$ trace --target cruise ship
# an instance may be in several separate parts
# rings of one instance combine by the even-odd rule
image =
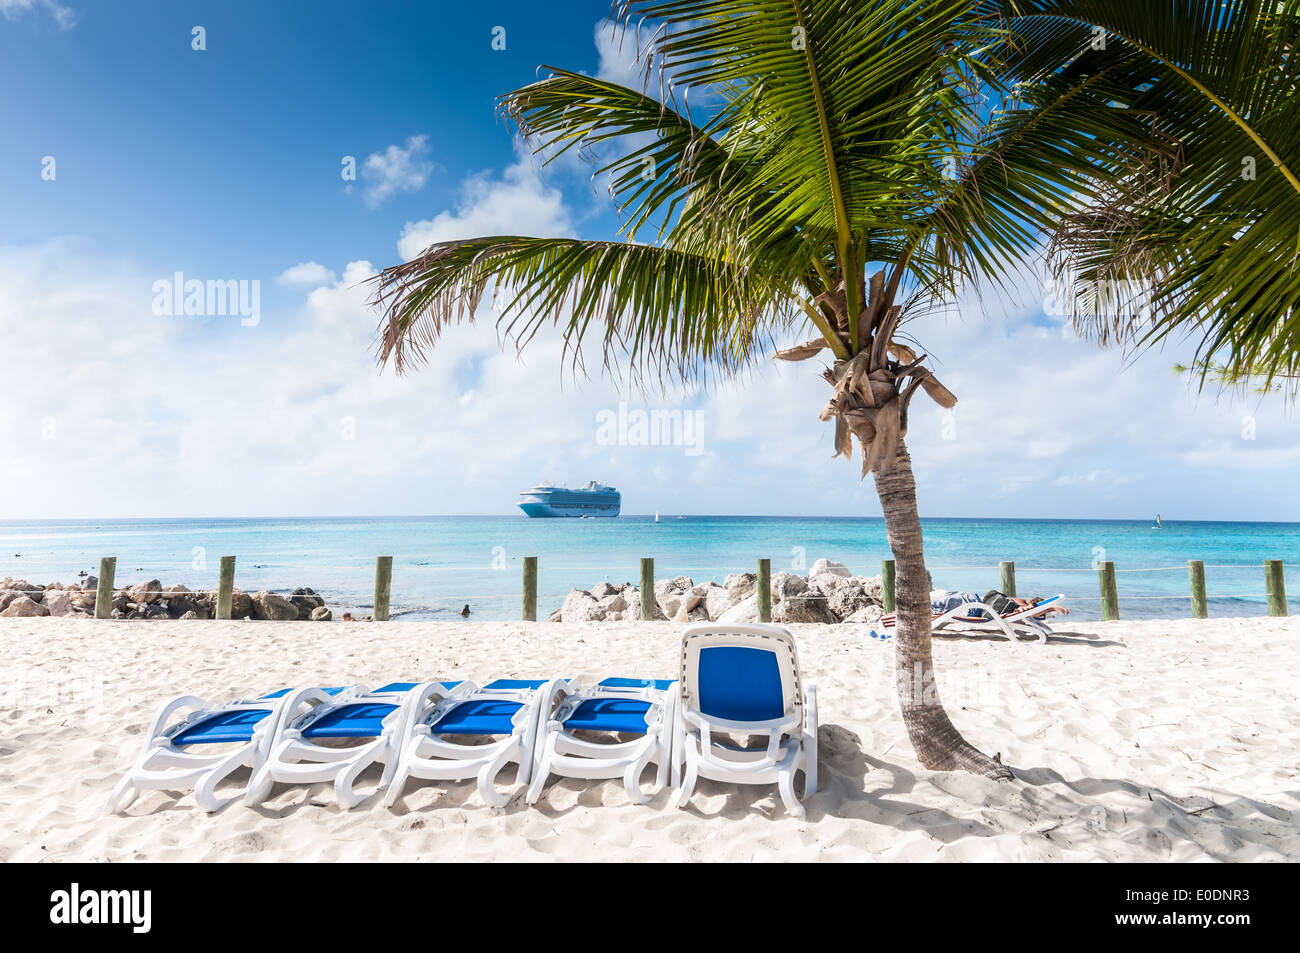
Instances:
[[[547,484],[539,484],[524,492],[518,504],[528,517],[617,517],[620,511],[621,495],[616,489],[593,481],[581,488],[575,489]]]

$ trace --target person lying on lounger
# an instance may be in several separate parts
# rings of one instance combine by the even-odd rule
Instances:
[[[1036,606],[1043,601],[1042,597],[1026,599],[1009,596],[996,590],[989,590],[982,599],[975,592],[936,590],[931,592],[931,608],[934,615],[942,615],[965,604],[982,602],[999,615],[1006,615]],[[1054,611],[1067,615],[1069,610],[1063,607],[1053,606],[1043,610],[1045,617]],[[970,610],[973,617],[981,617],[981,609]]]
[[[1027,599],[1009,596],[997,590],[989,590],[981,601],[989,605],[1001,615],[1005,615],[1038,605],[1044,601],[1044,597],[1035,597]],[[1069,613],[1069,609],[1062,606],[1051,606],[1043,610],[1042,616],[1046,617],[1055,611],[1065,615]]]

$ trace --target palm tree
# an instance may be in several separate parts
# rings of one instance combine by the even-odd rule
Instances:
[[[1144,347],[1187,333],[1197,342],[1198,354],[1188,369],[1201,381],[1232,387],[1256,378],[1267,389],[1291,391],[1300,372],[1300,63],[1300,0],[1164,0],[1158,4],[1108,0],[1005,0],[996,4],[1017,44],[1005,46],[999,65],[1004,79],[1031,85],[1064,69],[1076,80],[1102,74],[1127,92],[1116,98],[1129,109],[1150,115],[1153,134],[1175,146],[1171,164],[1120,178],[1059,221],[1052,242],[1057,278],[1088,293],[1066,296],[1077,325],[1102,340]],[[1142,307],[1096,308],[1092,289],[1117,282],[1139,290]]]
[[[1008,769],[967,742],[945,712],[934,680],[927,576],[912,467],[906,443],[910,402],[919,390],[945,408],[956,403],[904,329],[912,319],[953,299],[968,283],[991,280],[1035,249],[1065,219],[1104,203],[1118,183],[1168,172],[1178,151],[1152,127],[1149,112],[1130,106],[1132,75],[1048,69],[1008,42],[1013,3],[933,0],[629,0],[615,18],[639,42],[641,17],[658,26],[640,50],[646,70],[641,90],[553,67],[546,78],[504,96],[501,105],[536,149],[550,158],[572,149],[591,151],[624,217],[621,237],[611,241],[502,235],[441,243],[378,275],[374,301],[382,311],[380,357],[401,371],[421,359],[448,325],[472,317],[489,287],[506,289],[503,330],[522,348],[549,322],[557,325],[576,364],[597,340],[606,366],[638,385],[732,375],[771,353],[778,339],[807,341],[775,352],[777,359],[806,360],[828,352],[829,399],[820,418],[833,422],[835,456],[852,457],[856,438],[863,476],[873,474],[897,571],[896,681],[908,734],[922,766],[1007,778]]]

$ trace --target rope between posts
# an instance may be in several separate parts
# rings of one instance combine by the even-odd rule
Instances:
[[[521,568],[517,558],[505,566],[462,565],[452,566],[429,563],[398,563],[385,572],[383,600],[389,599],[390,573],[394,568],[399,576],[420,576],[428,583],[430,575],[439,583],[419,604],[391,603],[389,613],[395,615],[428,612],[442,613],[456,611],[454,604],[475,603],[493,605],[512,603],[518,596],[514,591],[468,594],[454,592],[455,582],[436,578],[443,574],[479,574],[508,578]],[[640,567],[630,561],[628,565],[610,564],[597,567],[553,565],[546,568],[548,586],[539,586],[535,577],[527,577],[525,598],[550,601],[564,596],[568,586],[554,586],[553,580],[591,572],[607,579],[626,574],[636,579]],[[169,592],[167,588],[142,590],[143,582],[134,582],[111,587],[115,602],[118,595],[127,595],[130,601],[170,601],[178,596],[199,597],[205,604],[217,594],[219,587]],[[660,562],[659,580],[688,573],[705,582],[733,572],[749,572],[727,568],[670,566]],[[1279,594],[1267,592],[1206,593],[1203,581],[1196,579],[1192,583],[1197,592],[1190,593],[1194,605],[1198,598],[1213,601],[1267,599]],[[1270,560],[1251,564],[1201,564],[1205,570],[1257,571],[1275,565],[1293,569],[1300,568],[1300,563],[1284,563]],[[368,561],[348,564],[307,565],[293,573],[342,573],[360,572],[370,565]],[[1099,567],[1035,567],[1015,566],[1019,573],[1056,574],[1105,572]],[[933,573],[994,572],[1002,569],[1006,563],[984,565],[938,566],[930,567]],[[329,601],[334,607],[364,609],[371,607],[364,589]],[[1185,603],[1190,594],[1180,593],[1152,594],[1126,594],[1120,597],[1121,602],[1174,600]],[[81,609],[89,610],[87,603],[97,601],[97,587],[87,587],[70,586],[62,590],[72,596]],[[1184,572],[1189,565],[1117,568],[1112,563],[1109,568],[1114,574],[1133,573]],[[253,563],[251,568],[261,577],[288,571],[286,566]],[[1108,595],[1066,594],[1071,601],[1107,603]],[[801,600],[828,602],[829,596],[807,592]],[[265,587],[278,594],[294,598],[290,587]],[[807,573],[807,567],[792,568],[795,573]],[[390,558],[381,560],[381,565],[393,562]],[[427,575],[414,570],[429,569]],[[778,569],[773,576],[786,571]]]
[[[1093,573],[1101,570],[1093,568],[1081,568],[1023,567],[1018,565],[1014,568],[1017,574],[1033,572],[1046,573]],[[1187,571],[1188,565],[1135,568],[1115,568],[1115,573],[1130,573],[1176,571]],[[999,570],[1000,566],[982,566],[926,567],[931,573],[948,571]],[[1258,564],[1205,564],[1204,569],[1243,569],[1258,570],[1264,568],[1263,563]],[[1300,568],[1300,564],[1284,564],[1284,568]]]
[[[442,573],[458,572],[463,573],[506,573],[518,571],[518,566],[497,568],[489,566],[445,566],[394,564],[394,573],[400,571],[404,573],[419,569],[430,569]],[[626,567],[604,565],[595,567],[549,565],[547,571],[551,573],[593,572],[612,576],[624,570],[639,575],[639,567],[631,564]],[[1097,568],[1061,567],[1029,567],[1016,565],[1016,573],[1093,573],[1101,571]],[[678,574],[691,572],[710,573],[717,575],[752,571],[747,569],[677,566],[658,567]],[[370,569],[372,563],[309,565],[298,572],[328,572]],[[968,565],[964,566],[927,566],[930,572],[998,571],[1000,565]],[[1187,565],[1132,568],[1114,568],[1116,573],[1187,571]],[[1253,564],[1204,564],[1205,569],[1259,570],[1264,568],[1263,563]],[[280,571],[282,567],[265,567],[255,566],[251,568],[264,572]],[[1283,563],[1284,568],[1300,568],[1300,563]],[[774,568],[774,573],[795,571]],[[132,585],[119,588],[123,589],[136,587]]]
[[[1262,564],[1208,564],[1203,568],[1210,569],[1258,569],[1262,568]],[[1283,568],[1300,568],[1300,564],[1289,564],[1283,563]]]
[[[1173,595],[1128,595],[1122,596],[1122,601],[1171,599],[1186,600],[1191,597],[1187,594],[1177,594]],[[1206,599],[1266,598],[1267,593],[1231,593],[1225,594],[1207,593]],[[1101,601],[1101,596],[1079,596],[1067,594],[1067,598],[1072,601]]]

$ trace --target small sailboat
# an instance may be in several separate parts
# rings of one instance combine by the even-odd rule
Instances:
[[[1160,514],[1157,514],[1154,524],[1152,526],[1153,529],[1162,529],[1162,519]]]
[[[659,522],[659,514],[657,510],[654,518],[654,522],[657,523]]]

